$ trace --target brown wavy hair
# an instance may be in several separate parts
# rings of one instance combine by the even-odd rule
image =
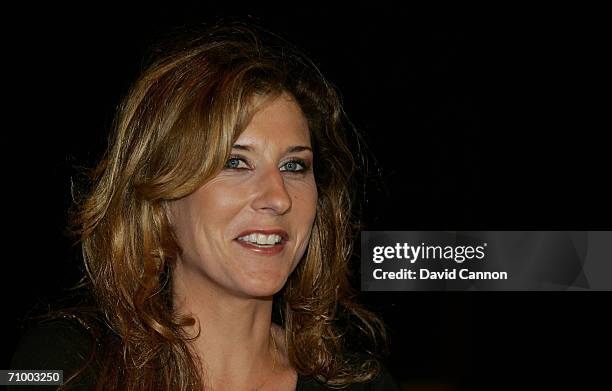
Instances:
[[[349,262],[357,226],[353,223],[351,186],[357,165],[346,134],[345,118],[338,94],[313,63],[285,41],[259,28],[233,23],[188,33],[157,50],[154,58],[132,87],[118,109],[107,151],[93,173],[91,188],[77,201],[72,228],[81,243],[86,273],[83,281],[94,300],[98,322],[86,321],[96,340],[97,389],[154,390],[180,390],[203,389],[201,367],[188,348],[190,337],[183,332],[185,326],[195,324],[195,318],[177,315],[173,310],[170,277],[181,250],[170,226],[167,213],[167,203],[190,194],[219,172],[229,157],[232,145],[257,109],[251,105],[254,96],[274,96],[286,92],[295,97],[308,121],[315,159],[314,172],[319,196],[316,215],[308,248],[303,258],[275,299],[275,309],[284,328],[290,362],[301,375],[309,375],[332,387],[340,387],[374,378],[381,368],[374,352],[385,342],[384,326],[376,316],[356,303],[349,281]],[[371,340],[365,348],[352,346],[353,341]]]

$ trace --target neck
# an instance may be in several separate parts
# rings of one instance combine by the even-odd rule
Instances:
[[[196,281],[193,273],[182,273],[178,267],[173,274],[173,290],[175,310],[180,314],[193,316],[196,320],[196,325],[185,328],[189,336],[196,336],[200,326],[200,335],[192,341],[190,346],[199,358],[203,368],[205,382],[214,389],[226,388],[247,389],[272,371],[275,351],[271,335],[271,323],[272,297],[254,298],[241,297],[225,291],[210,280],[203,281],[200,275]]]

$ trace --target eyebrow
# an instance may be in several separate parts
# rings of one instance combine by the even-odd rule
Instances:
[[[306,150],[308,150],[312,152],[311,148],[307,146],[301,146],[297,145],[299,146],[292,146],[287,148],[285,152],[286,153],[291,153],[300,152]],[[248,145],[235,144],[231,147],[234,149],[249,151],[253,151],[254,148],[252,146]]]

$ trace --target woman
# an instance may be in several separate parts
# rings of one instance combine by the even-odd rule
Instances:
[[[392,381],[371,352],[379,339],[385,340],[382,322],[351,300],[347,263],[351,252],[350,185],[355,163],[342,130],[342,113],[338,95],[306,57],[278,39],[240,25],[215,27],[166,49],[143,73],[119,108],[109,149],[95,172],[94,186],[78,205],[75,222],[82,245],[87,275],[85,281],[93,299],[93,310],[72,311],[71,316],[87,327],[87,335],[74,323],[50,322],[30,334],[16,355],[13,367],[19,367],[20,359],[35,350],[38,338],[70,345],[87,359],[79,361],[78,371],[66,370],[68,384],[100,389],[175,390],[207,389],[216,390],[303,390],[347,387],[351,389],[396,389]],[[357,349],[353,342],[372,341]],[[57,357],[55,350],[45,352],[46,357]]]

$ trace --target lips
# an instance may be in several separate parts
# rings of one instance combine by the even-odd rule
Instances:
[[[284,230],[280,229],[250,229],[242,232],[235,238],[236,240],[241,237],[254,233],[266,235],[270,235],[275,234],[280,236],[282,240],[280,244],[287,242],[289,237],[288,233]]]
[[[239,244],[239,245],[248,250],[260,255],[275,255],[281,252],[284,248],[289,236],[287,232],[281,229],[250,229],[242,232],[233,240]],[[264,246],[238,239],[240,238],[255,233],[255,234],[272,235],[277,235],[281,237],[281,241],[273,245],[266,245]]]

